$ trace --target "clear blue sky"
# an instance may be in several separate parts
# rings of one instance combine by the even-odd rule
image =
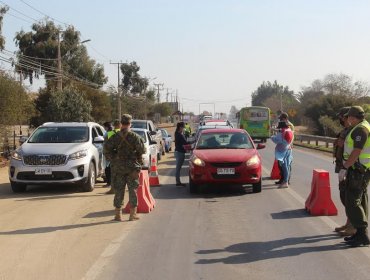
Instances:
[[[108,84],[117,85],[117,68],[109,64],[109,60],[128,62],[135,60],[141,68],[141,76],[156,77],[155,83],[164,83],[164,87],[178,90],[184,110],[198,113],[199,103],[216,102],[216,112],[229,112],[231,104],[239,108],[250,103],[252,92],[264,81],[274,81],[287,86],[297,92],[304,86],[308,86],[313,80],[322,78],[328,73],[343,73],[352,76],[355,80],[370,81],[370,1],[318,0],[242,0],[206,1],[146,0],[113,0],[109,1],[85,0],[64,1],[44,0],[23,0],[28,4],[59,21],[72,24],[81,32],[83,39],[92,39],[87,45],[91,57],[104,64],[106,74],[109,78]],[[9,13],[26,19],[29,23],[6,14],[3,30],[7,40],[6,49],[15,50],[13,39],[15,32],[22,29],[29,32],[32,20],[10,9]],[[29,7],[19,0],[1,0],[11,7],[35,19],[43,19],[42,15]],[[202,105],[201,109],[213,110],[213,106]],[[162,91],[162,101],[166,92]]]

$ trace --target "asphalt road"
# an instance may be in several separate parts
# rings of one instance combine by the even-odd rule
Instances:
[[[119,223],[113,222],[112,196],[104,195],[105,190],[100,183],[92,193],[78,193],[74,187],[32,187],[26,194],[16,195],[11,192],[4,169],[0,169],[0,251],[2,257],[0,263],[0,279],[165,279],[349,279],[370,279],[370,248],[347,248],[333,231],[334,227],[343,223],[345,219],[339,199],[336,176],[331,172],[332,197],[339,210],[339,216],[323,217],[312,217],[304,211],[304,202],[310,191],[313,168],[333,170],[331,155],[295,148],[292,180],[290,189],[277,189],[272,180],[264,179],[262,193],[254,194],[236,187],[231,190],[207,188],[202,194],[190,195],[188,189],[174,186],[174,161],[172,153],[166,156],[159,166],[161,187],[151,188],[158,206],[150,213],[141,215],[141,221]],[[266,149],[262,150],[264,177],[269,176],[273,161],[273,145],[268,141]],[[187,182],[187,166],[183,170],[183,181]]]
[[[161,170],[161,178],[163,186],[153,191],[159,206],[138,224],[135,233],[126,236],[114,255],[94,279],[285,279],[370,279],[370,255],[369,248],[347,248],[339,237],[333,231],[334,227],[344,222],[343,209],[340,204],[335,174],[331,174],[332,196],[340,211],[337,217],[312,217],[304,211],[304,202],[310,191],[313,168],[333,170],[332,158],[326,154],[314,153],[310,150],[296,149],[294,153],[294,168],[291,189],[277,189],[271,180],[264,180],[262,192],[258,194],[244,193],[237,189],[231,191],[207,189],[203,194],[190,195],[187,188],[180,188],[173,185],[174,161],[168,161],[168,167]],[[272,167],[273,155],[273,146],[270,141],[267,148],[260,151],[263,157],[264,177],[268,176]],[[183,172],[186,182],[186,167]]]

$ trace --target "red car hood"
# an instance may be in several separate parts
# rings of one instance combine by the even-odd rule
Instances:
[[[241,162],[246,161],[253,156],[257,154],[257,151],[254,149],[206,149],[202,150],[194,150],[192,154],[206,162]]]

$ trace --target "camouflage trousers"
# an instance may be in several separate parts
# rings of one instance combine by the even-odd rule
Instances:
[[[125,193],[126,185],[127,185],[129,193],[129,202],[132,207],[137,207],[138,203],[137,194],[137,189],[139,185],[139,179],[134,179],[132,175],[132,171],[121,172],[120,170],[115,170],[115,168],[112,168],[112,172],[111,185],[115,192],[113,204],[115,208],[122,208]]]

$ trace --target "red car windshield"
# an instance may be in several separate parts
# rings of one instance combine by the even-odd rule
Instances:
[[[238,132],[230,132],[228,133],[207,133],[201,134],[196,146],[196,149],[250,149],[254,148],[252,143],[246,133]]]

